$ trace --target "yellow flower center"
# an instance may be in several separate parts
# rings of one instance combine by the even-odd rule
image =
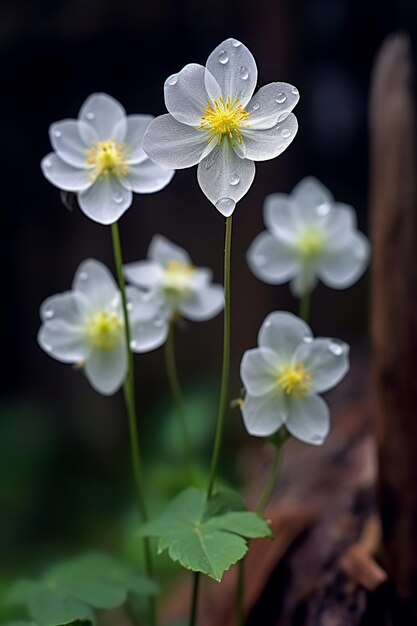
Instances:
[[[301,235],[298,242],[298,247],[303,257],[309,260],[316,258],[322,251],[324,246],[324,240],[322,234],[318,232],[312,230],[308,230]]]
[[[281,371],[278,377],[277,382],[285,394],[289,396],[293,396],[296,398],[302,398],[309,392],[312,387],[312,375],[307,371],[302,363],[297,363],[293,365],[285,366]]]
[[[225,135],[232,141],[236,140],[240,144],[243,140],[239,129],[242,125],[249,117],[249,113],[239,103],[239,97],[232,102],[230,95],[226,101],[221,96],[212,103],[207,103],[206,109],[204,109],[198,129],[204,131],[208,131],[210,134],[208,142],[217,137],[217,143],[220,144]],[[246,128],[250,124],[245,124]]]
[[[181,295],[187,290],[190,279],[195,272],[195,268],[191,264],[177,260],[171,260],[166,265],[163,280],[163,286],[166,293],[173,295]]]
[[[100,142],[93,142],[92,147],[86,150],[87,158],[86,162],[88,167],[93,169],[92,179],[97,177],[102,178],[112,173],[118,177],[123,177],[127,175],[129,168],[127,162],[129,151],[125,144],[117,144],[112,140]]]
[[[111,350],[119,345],[123,336],[123,322],[116,313],[110,313],[103,311],[92,316],[87,322],[85,328],[85,333],[88,341],[92,347],[103,350]]]

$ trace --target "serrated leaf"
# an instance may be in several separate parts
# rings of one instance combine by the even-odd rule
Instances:
[[[242,502],[233,494],[220,494],[207,504],[204,493],[194,488],[188,488],[177,496],[168,506],[165,512],[158,518],[143,525],[139,531],[140,536],[158,537],[158,552],[168,550],[170,557],[188,569],[204,573],[218,581],[222,578],[223,573],[244,556],[247,551],[246,538],[266,537],[271,536],[271,532],[265,520],[254,513],[242,510],[232,511],[231,507],[242,507]]]

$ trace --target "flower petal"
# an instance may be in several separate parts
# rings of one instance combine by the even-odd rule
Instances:
[[[129,318],[130,322],[131,340],[131,349],[135,352],[141,353],[150,351],[156,349],[164,343],[167,337],[169,329],[169,321],[164,312],[160,298],[154,293],[144,293],[133,287],[127,287],[127,295],[130,306]]]
[[[317,179],[313,177],[305,177],[296,185],[291,194],[291,199],[297,206],[297,211],[300,218],[308,219],[312,217],[317,220],[328,214],[331,209],[333,202],[333,197],[329,190]]]
[[[333,387],[344,377],[349,369],[349,346],[344,342],[327,338],[318,338],[309,343],[300,345],[294,356],[295,361],[303,363],[307,371],[312,375],[313,391],[319,393],[324,392]]]
[[[296,271],[297,272],[295,277],[290,284],[290,288],[293,295],[298,298],[302,297],[307,292],[312,292],[318,281],[317,274],[318,268],[317,263],[309,262],[303,262],[301,261]]]
[[[241,133],[243,137],[246,149],[246,158],[256,161],[262,161],[274,158],[281,154],[290,144],[293,140],[297,132],[298,128],[297,118],[291,112],[284,121],[280,122],[270,129],[263,130],[259,130],[248,128],[241,128]]]
[[[244,107],[249,101],[253,93],[257,83],[257,67],[253,56],[246,46],[237,40],[230,38],[221,43],[210,55],[206,63],[206,67],[217,81],[220,87],[222,95],[225,100],[230,96],[232,101],[239,97],[240,104]]]
[[[132,203],[132,192],[121,185],[119,181],[115,176],[109,174],[102,178],[98,178],[91,187],[79,194],[78,200],[81,210],[91,219],[99,223],[106,225],[114,223],[122,216]]]
[[[38,334],[38,342],[42,349],[57,360],[66,363],[74,363],[83,362],[87,357],[89,353],[89,348],[85,339],[83,328],[81,325],[71,324],[61,319],[53,319],[45,322],[41,327]]]
[[[111,395],[118,391],[123,384],[127,374],[127,350],[123,340],[117,347],[111,350],[105,350],[93,349],[90,354],[85,363],[85,373],[90,383],[95,390],[104,395]]]
[[[170,240],[163,236],[158,234],[153,237],[147,252],[147,258],[164,266],[166,265],[171,261],[178,261],[187,264],[191,264],[191,260],[189,254],[182,248],[171,242]]]
[[[343,289],[352,285],[361,277],[367,266],[370,254],[370,245],[366,237],[361,232],[352,232],[343,247],[337,248],[332,246],[331,250],[327,251],[319,265],[318,270],[318,274],[324,283],[330,287],[337,289]]]
[[[260,396],[270,392],[277,387],[278,367],[273,366],[277,361],[277,357],[276,353],[268,348],[257,348],[246,351],[242,359],[240,369],[240,375],[246,390],[248,394],[254,397]]]
[[[152,289],[156,287],[161,283],[163,275],[163,270],[161,266],[158,262],[154,261],[143,260],[138,262],[131,263],[124,265],[124,274],[127,280],[138,287],[148,289]]]
[[[291,361],[295,351],[300,344],[304,341],[312,338],[312,332],[308,325],[302,320],[291,313],[278,311],[268,315],[262,325],[258,335],[258,343],[260,347],[270,349],[277,353],[279,357],[282,361]]]
[[[42,171],[47,180],[60,189],[77,192],[86,190],[93,184],[89,179],[89,171],[86,169],[79,169],[72,166],[65,162],[55,153],[51,153],[42,159],[41,164]]]
[[[93,259],[87,259],[81,263],[76,272],[72,286],[73,290],[83,295],[91,310],[96,311],[105,310],[109,310],[109,307],[116,307],[120,301],[120,295],[118,287],[111,273],[105,265],[98,261]]]
[[[297,233],[300,227],[300,220],[297,214],[296,208],[288,195],[280,193],[275,193],[267,196],[264,203],[263,212],[265,224],[272,234],[281,240],[291,243],[296,242],[297,238]]]
[[[43,322],[54,319],[59,319],[71,325],[80,325],[88,308],[88,304],[82,293],[71,291],[67,291],[49,297],[43,302],[40,308],[40,316]]]
[[[356,213],[352,206],[340,203],[332,203],[332,209],[321,219],[322,228],[326,231],[327,238],[333,247],[336,248],[345,244],[352,233],[357,230]]]
[[[329,432],[330,424],[330,418],[328,406],[323,399],[313,394],[302,399],[298,399],[291,397],[288,401],[288,415],[286,423],[286,427],[291,434],[298,439],[306,443],[317,445],[321,445]]]
[[[273,236],[269,232],[265,231],[257,236],[249,248],[247,254],[247,261],[253,273],[262,280],[270,284],[280,284],[285,282],[294,276],[299,265],[296,253],[293,247],[289,245],[285,241],[281,241]]]
[[[227,141],[223,140],[220,144],[216,146],[212,153],[199,163],[197,174],[199,184],[203,192],[208,198],[224,216],[230,216],[233,212],[237,202],[246,194],[252,183],[255,175],[255,166],[253,162],[247,159],[239,158]]]
[[[215,142],[208,143],[209,133],[200,131],[193,127],[179,122],[169,114],[155,118],[150,124],[145,134],[143,147],[145,151],[153,161],[166,168],[181,169],[196,165],[203,157],[203,155],[211,151],[215,147]]]
[[[93,142],[97,140],[97,135],[93,127],[79,120],[66,119],[51,125],[49,130],[49,134],[52,146],[60,158],[71,166],[83,169],[87,169],[86,161],[87,157],[86,151],[90,148]]]
[[[112,97],[104,93],[96,93],[89,96],[82,106],[79,114],[78,119],[88,124],[96,131],[99,141],[104,141],[112,139],[119,144],[124,141],[126,132],[126,121],[123,125],[123,119],[126,120],[126,112],[120,103]],[[84,126],[80,128],[80,133],[84,136]]]
[[[159,191],[165,187],[171,180],[175,172],[174,170],[161,167],[148,158],[139,164],[129,165],[129,169],[127,175],[120,179],[120,183],[126,188],[138,193],[151,193]]]
[[[249,121],[250,128],[253,130],[262,129],[269,129],[286,118],[296,105],[299,99],[299,92],[295,87],[287,83],[277,82],[266,85],[257,91],[250,101],[247,107],[250,116]]]
[[[283,395],[275,390],[262,396],[254,397],[247,395],[244,400],[241,409],[244,423],[249,434],[256,436],[265,437],[273,435],[283,425],[286,416]]]
[[[197,64],[188,64],[177,74],[170,76],[165,82],[164,88],[165,102],[168,112],[179,122],[196,127],[200,122],[209,101],[210,97],[207,92],[205,84],[206,68]]]
[[[150,123],[155,117],[151,115],[130,115],[120,120],[118,124],[117,123],[115,134],[120,135],[119,125],[122,125],[125,129],[125,134],[123,142],[128,147],[128,153],[127,164],[138,164],[146,160],[147,156],[143,149],[143,143],[144,135]]]
[[[190,291],[181,302],[179,308],[180,312],[188,319],[194,321],[206,321],[216,316],[224,308],[224,298],[223,287],[220,285],[207,285],[197,290]]]

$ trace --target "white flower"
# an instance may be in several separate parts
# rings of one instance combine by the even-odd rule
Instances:
[[[205,321],[215,316],[222,310],[224,303],[223,286],[211,283],[212,273],[208,268],[195,268],[187,252],[160,235],[155,235],[152,240],[148,250],[148,260],[128,264],[124,266],[125,277],[132,283],[140,288],[155,292],[163,302],[166,313],[171,320],[178,314],[193,321]]]
[[[291,112],[299,98],[299,91],[289,84],[277,82],[266,85],[253,95],[257,82],[257,68],[252,53],[237,39],[227,39],[210,54],[205,67],[197,64],[186,65],[180,72],[169,77],[165,83],[165,103],[169,113],[156,118],[149,126],[144,138],[144,149],[154,161],[165,167],[180,169],[198,164],[198,181],[204,193],[223,215],[231,216],[236,204],[250,188],[255,174],[255,162],[271,159],[282,153],[293,140],[298,128],[296,118]]]
[[[94,389],[105,395],[110,395],[116,392],[124,382],[127,372],[127,354],[120,292],[111,274],[103,264],[91,259],[82,262],[76,273],[71,290],[48,298],[41,306],[40,313],[43,322],[38,335],[38,342],[45,351],[59,361],[83,366],[87,377]],[[167,321],[159,316],[159,304],[155,298],[151,299],[133,287],[127,289],[131,336],[131,349],[135,352],[146,352],[158,347],[165,341],[168,330]]]
[[[41,167],[46,178],[53,184],[60,189],[77,193],[80,207],[85,214],[93,220],[102,224],[110,224],[116,222],[132,203],[132,192],[149,193],[158,191],[167,185],[175,172],[155,164],[148,158],[143,149],[143,139],[145,131],[153,118],[149,115],[127,115],[124,109],[114,98],[102,93],[97,93],[90,96],[82,106],[77,120],[68,119],[52,124],[49,131],[51,143],[55,151],[49,154],[42,160]]]
[[[242,412],[245,425],[249,433],[256,436],[270,436],[276,432],[284,425],[293,436],[305,442],[318,445],[323,442],[329,431],[329,410],[327,404],[316,394],[324,392],[336,385],[348,371],[349,365],[348,357],[349,349],[348,345],[342,342],[326,338],[313,338],[311,330],[305,322],[290,313],[282,312],[273,312],[265,319],[258,336],[258,348],[247,351],[244,355],[241,364],[241,375],[247,394],[242,404]]]
[[[247,259],[251,269],[258,278],[270,284],[280,284],[290,280],[294,295],[300,296],[314,288],[319,278],[329,287],[340,289],[350,286],[361,276],[367,267],[370,251],[369,243],[365,236],[357,230],[355,212],[353,208],[347,205],[335,202],[330,192],[315,178],[307,177],[298,184],[290,195],[272,194],[267,197],[264,206],[264,220],[268,229],[257,236],[248,251]]]

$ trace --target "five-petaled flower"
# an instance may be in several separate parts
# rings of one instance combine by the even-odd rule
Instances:
[[[120,291],[108,269],[101,262],[91,259],[83,262],[77,270],[71,290],[48,298],[41,306],[40,313],[43,322],[38,335],[39,344],[50,355],[61,362],[76,364],[83,367],[86,375],[93,388],[105,395],[111,395],[119,389],[126,378],[128,362]],[[127,292],[131,337],[131,349],[135,352],[146,352],[157,348],[166,340],[168,329],[166,318],[160,316],[160,305],[155,296],[151,299],[134,287],[128,287]]]
[[[193,265],[187,252],[161,235],[155,235],[152,240],[148,252],[148,260],[127,264],[124,268],[126,278],[137,287],[156,293],[163,304],[163,310],[170,320],[179,315],[185,318],[195,321],[202,321],[210,319],[219,313],[224,305],[223,289],[221,285],[211,283],[212,271],[206,268],[198,268]]]
[[[300,97],[296,88],[286,83],[277,82],[266,85],[253,95],[257,82],[257,67],[251,52],[237,39],[227,39],[210,54],[205,67],[197,64],[186,65],[180,72],[169,77],[165,83],[165,102],[169,113],[156,118],[149,126],[145,134],[144,149],[154,161],[165,167],[180,169],[198,164],[198,181],[204,193],[223,215],[231,216],[237,201],[243,197],[253,182],[255,171],[254,161],[270,160],[282,153],[294,138],[297,131],[297,120],[291,112]]]
[[[248,262],[255,275],[262,280],[271,284],[280,284],[290,280],[293,293],[299,297],[311,291],[319,278],[329,287],[340,289],[350,286],[363,274],[368,262],[370,250],[369,242],[363,234],[357,230],[355,212],[352,207],[334,201],[330,192],[315,178],[307,177],[298,184],[290,195],[274,194],[267,196],[264,206],[264,220],[268,229],[257,236],[248,251]]]
[[[132,203],[132,192],[149,193],[158,191],[167,185],[173,176],[173,171],[160,166],[150,160],[143,150],[143,139],[145,131],[153,118],[151,115],[126,115],[124,108],[113,98],[105,94],[96,93],[90,96],[82,106],[77,120],[68,119],[52,124],[50,128],[50,140],[55,151],[43,158],[41,165],[44,175],[50,182],[60,189],[77,193],[79,206],[86,215],[95,221],[104,224],[115,223]]]
[[[336,385],[349,370],[349,348],[346,343],[327,338],[313,338],[311,330],[305,322],[292,314],[284,312],[272,312],[264,321],[258,335],[258,348],[247,351],[244,355],[241,364],[241,377],[246,390],[246,395],[241,406],[245,426],[250,434],[258,436],[271,436],[284,425],[293,436],[305,442],[318,445],[323,442],[329,431],[329,410],[327,404],[317,394],[324,392]]]

